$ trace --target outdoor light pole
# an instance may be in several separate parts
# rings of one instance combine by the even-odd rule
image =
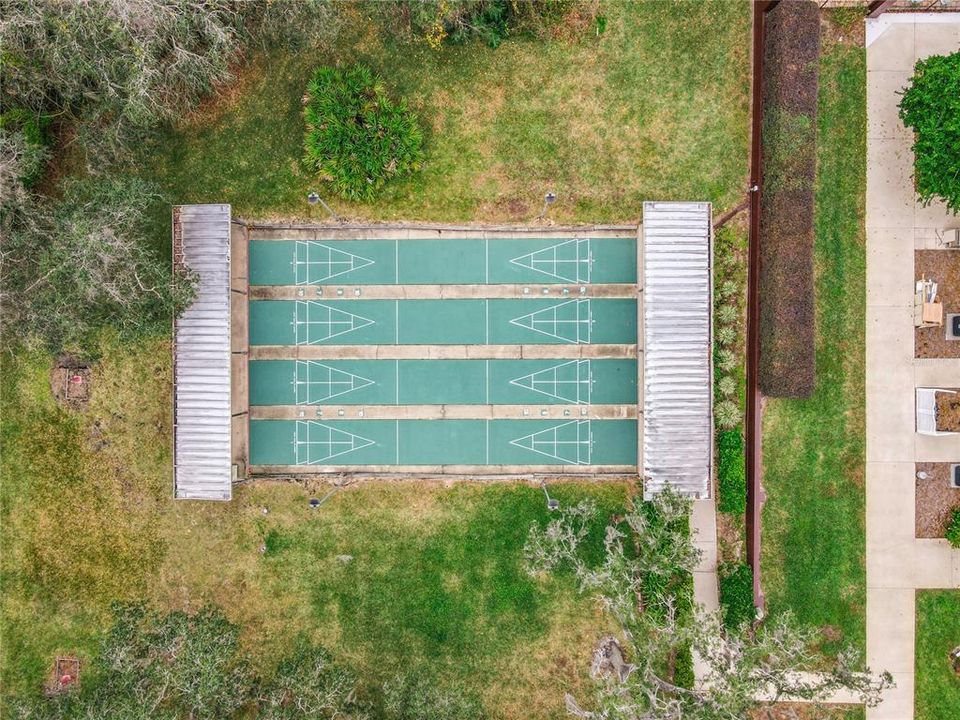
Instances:
[[[318,203],[322,205],[327,212],[333,217],[335,221],[339,222],[340,218],[320,196],[317,192],[311,191],[307,196],[307,200],[310,206],[314,206]],[[311,214],[311,220],[312,218],[312,212]]]
[[[540,221],[544,220],[548,211],[550,205],[551,205],[556,201],[557,197],[555,193],[549,190],[544,197],[544,202],[542,210],[540,214],[536,220]]]
[[[547,507],[549,511],[558,510],[560,506],[559,501],[555,499],[550,497],[548,492],[547,487],[545,480],[541,482],[541,486],[545,495],[547,502]]]

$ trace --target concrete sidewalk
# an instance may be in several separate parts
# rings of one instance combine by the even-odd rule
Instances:
[[[913,188],[912,133],[902,126],[897,114],[898,92],[907,84],[917,59],[960,50],[960,14],[909,14],[886,14],[875,20],[867,20],[867,181],[866,210],[867,270],[866,351],[866,492],[867,664],[875,671],[890,670],[897,684],[878,707],[866,710],[868,720],[912,720],[914,713],[915,590],[960,587],[960,553],[941,540],[918,540],[914,537],[915,493],[915,462],[960,460],[960,436],[938,437],[918,436],[915,431],[915,386],[960,387],[960,360],[930,360],[914,358],[913,293],[915,248],[927,247],[936,230],[960,225],[960,220],[937,203],[924,208],[916,200]]]

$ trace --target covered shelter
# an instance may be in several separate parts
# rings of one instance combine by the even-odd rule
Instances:
[[[173,208],[173,245],[175,265],[193,271],[197,278],[197,293],[191,305],[174,323],[174,496],[178,499],[230,501],[233,469],[231,450],[231,286],[230,267],[231,211],[230,204],[177,206]]]
[[[697,498],[710,498],[713,450],[712,283],[712,243],[711,204],[702,202],[644,202],[642,232],[643,254],[643,463],[644,495],[647,500],[668,487],[682,494]]]

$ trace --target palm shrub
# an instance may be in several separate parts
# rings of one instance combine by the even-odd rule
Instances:
[[[415,117],[402,100],[395,102],[388,97],[382,80],[364,66],[348,68],[319,68],[308,85],[304,111],[306,127],[304,146],[306,163],[330,183],[336,192],[346,199],[366,201],[374,197],[390,179],[408,175],[421,166],[423,135]]]
[[[950,55],[932,56],[917,63],[909,86],[903,94],[899,114],[905,125],[914,130],[915,176],[916,191],[925,205],[940,197],[953,212],[960,211],[960,51]]]
[[[723,400],[715,405],[714,410],[715,423],[722,429],[731,429],[737,426],[741,419],[740,407],[735,402],[728,400]]]

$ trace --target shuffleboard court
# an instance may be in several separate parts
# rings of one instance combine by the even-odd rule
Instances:
[[[359,466],[448,465],[486,465],[509,466],[538,465],[574,466],[631,466],[637,464],[637,422],[633,420],[493,420],[357,420],[310,421],[254,420],[250,422],[250,461],[252,465],[279,466],[353,465]]]
[[[355,285],[482,284],[558,284],[635,283],[637,279],[636,237],[568,238],[490,238],[381,240],[377,239],[335,240],[252,240],[250,244],[250,284],[255,285],[316,285],[332,283]]]
[[[250,361],[250,405],[428,405],[455,404],[474,405],[549,404],[587,405],[592,404],[635,404],[637,400],[637,360],[605,359],[581,359],[577,360],[277,360]]]
[[[427,345],[618,344],[635,344],[637,340],[637,302],[625,299],[578,299],[561,300],[521,299],[445,300],[420,300],[250,301],[249,306],[249,340],[251,345],[388,345],[392,344]]]

